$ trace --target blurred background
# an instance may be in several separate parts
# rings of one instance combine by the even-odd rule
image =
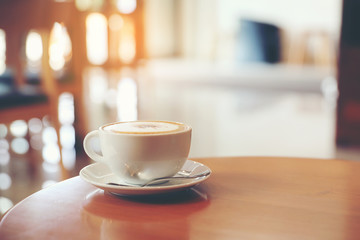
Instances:
[[[76,175],[82,167],[92,162],[83,154],[82,141],[87,132],[109,122],[137,120],[170,120],[186,122],[193,127],[193,139],[190,157],[225,156],[286,156],[331,159],[360,160],[357,145],[360,141],[360,104],[357,98],[357,80],[359,75],[356,64],[360,36],[349,23],[360,20],[353,13],[360,5],[351,1],[333,0],[303,1],[269,0],[145,0],[1,0],[0,5],[0,214],[30,194],[57,182]]]

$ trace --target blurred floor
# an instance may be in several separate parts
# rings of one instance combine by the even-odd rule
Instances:
[[[335,116],[337,92],[335,79],[331,77],[334,73],[330,70],[318,68],[297,67],[285,65],[227,65],[199,62],[187,62],[183,64],[169,61],[159,63],[155,61],[144,72],[140,82],[139,97],[139,119],[159,119],[183,121],[193,126],[193,141],[190,156],[194,157],[215,156],[245,156],[249,155],[284,156],[331,158],[338,157],[338,152],[334,144],[335,132]]]
[[[302,157],[333,158],[337,157],[355,160],[360,160],[360,156],[355,149],[347,156],[347,150],[337,149],[334,144],[335,132],[335,110],[334,99],[328,99],[319,93],[260,91],[255,89],[223,88],[207,86],[181,86],[162,85],[152,90],[155,95],[151,97],[151,93],[147,92],[149,100],[141,102],[139,119],[162,119],[186,122],[193,127],[193,136],[192,147],[190,157],[223,156],[289,156]]]
[[[220,87],[216,85],[178,84],[153,84],[139,86],[138,93],[138,119],[156,119],[182,121],[190,124],[193,128],[193,139],[190,157],[225,156],[293,156],[297,157],[336,158],[347,160],[360,160],[360,152],[357,148],[349,149],[339,149],[334,145],[335,115],[334,99],[330,99],[321,93],[288,91],[267,91],[256,89],[247,89],[232,87]],[[32,145],[26,153],[15,153],[11,147],[11,140],[8,134],[7,141],[0,142],[0,206],[1,214],[12,205],[18,202],[34,192],[63,179],[62,171],[56,161],[50,162],[44,159],[44,145],[39,145],[33,149]],[[80,169],[91,162],[84,154],[80,146],[76,151],[76,161],[68,165],[68,177],[78,175]],[[91,118],[96,118],[100,114],[93,114]],[[97,124],[107,120],[102,118]],[[93,130],[99,126],[91,126]]]

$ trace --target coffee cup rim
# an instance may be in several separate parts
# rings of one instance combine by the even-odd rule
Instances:
[[[187,132],[192,131],[192,127],[189,125],[185,123],[181,122],[164,120],[136,120],[132,121],[119,121],[105,124],[99,127],[99,131],[105,132],[109,134],[123,135],[142,136],[147,136],[166,135],[172,135],[179,134]],[[133,123],[136,122],[158,122],[175,124],[187,126],[183,130],[177,131],[173,131],[154,133],[144,133],[124,132],[114,132],[103,129],[108,126],[120,123]]]

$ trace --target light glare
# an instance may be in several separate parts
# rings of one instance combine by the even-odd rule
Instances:
[[[50,66],[53,70],[58,71],[62,69],[65,65],[67,61],[71,60],[72,50],[72,46],[71,41],[69,35],[65,26],[59,23],[55,23],[53,27],[50,35],[49,58],[49,62]]]
[[[52,164],[58,164],[60,161],[60,154],[59,147],[56,145],[58,144],[45,144],[43,148],[42,155],[45,162]]]
[[[87,48],[86,46],[88,60],[95,65],[100,65],[106,62],[108,58],[108,43],[107,20],[103,14],[97,13],[91,13],[86,19],[86,42]]]
[[[37,62],[41,60],[43,54],[43,50],[42,39],[39,33],[32,31],[28,34],[26,41],[26,57],[32,62]]]
[[[137,4],[136,0],[117,0],[116,3],[116,5],[119,11],[120,12],[124,14],[129,14],[135,11]]]
[[[13,205],[13,202],[9,199],[4,197],[0,197],[0,213],[3,214],[9,210]]]
[[[24,138],[20,137],[13,139],[11,143],[11,148],[15,153],[19,154],[23,154],[27,153],[29,149],[29,145],[28,141]]]
[[[57,143],[57,134],[55,128],[51,127],[47,127],[43,130],[42,135],[42,139],[44,144],[55,143]]]
[[[59,109],[58,107],[59,115],[59,120],[61,124],[73,124],[75,119],[74,106],[74,98],[72,94],[70,93],[64,92],[66,93],[62,93],[59,98]]]
[[[28,128],[27,123],[23,120],[17,120],[13,122],[12,122],[10,126],[10,131],[13,136],[18,137],[24,137],[27,133]]]
[[[65,148],[73,148],[75,145],[75,130],[73,126],[71,125],[63,125],[60,130],[60,137],[61,145]]]

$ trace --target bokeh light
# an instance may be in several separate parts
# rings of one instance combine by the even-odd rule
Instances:
[[[7,150],[1,149],[0,150],[0,164],[1,166],[5,166],[9,163],[10,159],[10,154]]]
[[[62,147],[67,148],[73,148],[75,145],[75,130],[73,126],[71,125],[63,125],[60,130],[60,139]]]
[[[0,124],[0,138],[5,138],[7,136],[8,130],[6,125],[4,124]]]
[[[9,189],[12,183],[12,181],[10,177],[7,173],[0,173],[0,190],[5,190]]]
[[[48,143],[43,146],[42,155],[45,162],[53,164],[58,164],[60,161],[60,151],[58,145],[55,143]]]
[[[88,11],[92,10],[93,11],[97,11],[101,9],[104,4],[104,0],[75,0],[75,4],[76,8],[80,11]]]
[[[136,49],[135,38],[133,34],[128,34],[124,36],[123,36],[120,41],[118,51],[120,60],[125,63],[130,63],[134,60],[136,53]]]
[[[104,99],[106,106],[107,106],[111,109],[112,109],[116,108],[117,104],[116,100],[117,98],[117,89],[112,88],[108,89],[108,90],[106,94],[106,98]]]
[[[5,213],[12,207],[13,207],[13,202],[9,199],[5,197],[1,197],[0,195],[0,214],[4,214]]]
[[[11,142],[11,147],[12,151],[18,154],[24,154],[28,152],[29,148],[29,144],[28,142],[25,138],[21,137],[16,137],[18,138],[14,138]]]
[[[116,6],[120,13],[126,14],[130,14],[130,13],[134,12],[137,6],[137,1],[135,0],[116,0]]]
[[[51,123],[49,115],[47,115],[42,118],[43,127],[51,127],[52,126]]]
[[[49,58],[49,62],[50,66],[53,70],[57,71],[61,70],[70,59],[71,59],[72,55],[72,45],[71,40],[67,31],[67,28],[62,24],[55,22],[50,34]]]
[[[0,139],[0,149],[9,150],[9,142],[5,139]]]
[[[59,172],[60,171],[60,167],[59,164],[55,164],[44,161],[42,165],[44,171],[49,174],[51,175],[55,175],[54,174]]]
[[[87,57],[90,63],[96,65],[100,65],[106,62],[108,58],[108,39],[107,24],[107,20],[105,16],[99,13],[90,13],[86,19],[86,43]]]
[[[124,21],[122,17],[118,14],[114,14],[110,16],[109,21],[109,27],[112,31],[116,31],[120,30],[123,26],[124,25]]]
[[[76,152],[74,148],[63,148],[62,151],[62,162],[65,169],[69,170],[73,170],[75,166],[76,160]]]
[[[33,149],[37,150],[41,150],[41,149],[43,146],[42,138],[41,135],[33,135],[32,137],[31,135],[30,141],[30,145]]]
[[[74,103],[74,97],[71,93],[65,92],[66,93],[62,93],[59,97],[59,105],[58,110],[59,114],[59,120],[61,124],[73,124],[75,120]]]
[[[89,69],[88,74],[89,72],[89,96],[92,103],[94,103],[98,104],[103,103],[108,88],[108,84],[106,76],[106,71],[105,73],[104,69],[98,68],[91,68],[93,69]]]
[[[75,4],[76,8],[80,11],[85,11],[90,9],[92,5],[92,0],[75,0]]]
[[[26,39],[25,48],[26,56],[30,63],[35,63],[40,61],[43,55],[43,47],[41,35],[39,33],[32,31],[30,31]]]
[[[33,118],[28,121],[29,132],[30,131],[32,133],[40,133],[43,127],[42,121],[38,118]]]
[[[9,142],[5,139],[0,139],[0,165],[3,166],[7,165],[9,163],[10,159],[9,147]]]
[[[44,144],[53,143],[57,143],[57,134],[55,128],[51,127],[48,127],[44,128],[44,129],[42,133],[42,139]]]
[[[10,131],[13,136],[18,137],[23,137],[27,134],[28,128],[27,123],[23,120],[15,120],[17,121],[13,121],[10,126]]]

